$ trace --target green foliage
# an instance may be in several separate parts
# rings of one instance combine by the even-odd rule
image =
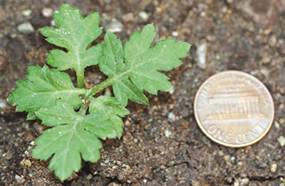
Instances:
[[[16,107],[17,111],[24,111],[28,113],[27,119],[39,119],[48,129],[34,141],[36,145],[32,152],[33,157],[40,160],[50,160],[49,167],[61,181],[65,180],[74,172],[79,171],[82,159],[86,161],[95,162],[100,158],[101,141],[110,138],[121,138],[123,131],[123,118],[130,113],[125,107],[129,100],[143,104],[148,104],[148,100],[144,93],[156,94],[160,91],[170,91],[172,87],[167,76],[163,73],[181,65],[181,58],[186,56],[190,48],[190,44],[169,39],[162,40],[154,44],[155,28],[151,24],[144,27],[142,31],[133,33],[128,41],[124,44],[112,33],[106,33],[103,42],[95,46],[91,45],[101,33],[99,26],[99,16],[96,12],[86,17],[81,16],[79,10],[65,4],[54,14],[55,27],[46,27],[40,30],[48,42],[61,48],[49,51],[47,63],[53,68],[33,66],[28,68],[27,79],[16,82],[16,87],[7,100]],[[107,76],[106,80],[89,89],[85,89],[84,74],[85,67],[99,65],[100,70]],[[76,73],[77,87],[74,86],[68,73],[60,72],[71,68]],[[103,95],[95,97],[100,92],[110,86],[115,97]]]
[[[66,49],[67,51],[56,49],[49,51],[47,63],[52,66],[60,70],[74,69],[80,81],[77,82],[81,88],[83,84],[84,69],[88,66],[95,65],[98,63],[98,58],[100,54],[100,45],[93,47],[88,46],[101,34],[101,30],[99,27],[99,17],[98,13],[94,13],[84,18],[80,14],[79,10],[72,7],[69,5],[65,4],[60,7],[59,11],[56,11],[54,15],[55,27],[45,27],[40,30],[45,37],[48,42],[62,48]]]
[[[172,89],[171,83],[168,81],[168,77],[161,72],[173,69],[181,64],[180,58],[185,57],[190,48],[190,44],[183,42],[177,42],[172,39],[168,39],[160,41],[152,48],[151,45],[155,36],[155,29],[153,25],[148,25],[140,32],[135,32],[123,48],[121,41],[112,33],[107,33],[103,44],[102,45],[102,51],[103,55],[101,56],[99,64],[101,71],[109,77],[111,77],[113,81],[112,85],[115,97],[124,105],[127,105],[128,99],[129,99],[138,103],[146,104],[149,102],[143,92],[144,90],[152,94],[157,94],[158,90],[167,91]]]
[[[35,66],[30,66],[28,69],[27,79],[23,80],[17,81],[16,85],[17,87],[8,98],[9,102],[13,104],[17,105],[17,111],[23,111],[28,112],[30,116],[34,116],[34,112],[38,111],[41,107],[48,107],[53,105],[59,100],[67,102],[75,108],[78,108],[82,102],[82,101],[78,95],[83,94],[87,91],[85,89],[75,88],[73,85],[69,75],[63,72],[60,72],[54,69],[49,69],[46,65],[42,68]]]

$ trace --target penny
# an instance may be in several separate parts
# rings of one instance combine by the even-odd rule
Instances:
[[[196,95],[194,103],[195,117],[200,128],[210,139],[220,144],[230,147],[244,147],[256,143],[267,134],[272,124],[274,116],[274,105],[273,100],[269,92],[262,82],[261,82],[253,76],[243,72],[237,71],[225,71],[212,76],[201,85]]]

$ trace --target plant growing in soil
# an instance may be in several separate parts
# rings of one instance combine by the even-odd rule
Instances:
[[[35,66],[29,66],[26,79],[17,81],[15,90],[9,96],[8,101],[15,106],[17,111],[26,111],[28,120],[39,119],[48,129],[34,141],[36,145],[32,152],[33,157],[40,160],[49,160],[49,169],[62,181],[71,176],[74,171],[79,171],[81,164],[81,160],[95,162],[99,160],[102,146],[101,140],[109,138],[121,138],[123,131],[123,117],[130,113],[125,107],[128,103],[128,100],[147,105],[148,100],[143,91],[156,95],[158,91],[170,91],[172,87],[167,76],[163,73],[181,65],[181,58],[186,56],[190,48],[190,44],[183,42],[178,42],[173,39],[160,40],[154,46],[155,29],[152,24],[146,25],[141,32],[134,32],[128,41],[123,44],[113,33],[107,32],[102,43],[93,46],[94,40],[103,33],[99,25],[99,15],[95,12],[85,17],[81,16],[79,10],[65,3],[54,14],[55,27],[43,27],[40,31],[47,41],[59,48],[49,51],[47,59],[47,65],[43,67]],[[98,65],[100,70],[108,78],[90,88],[86,88],[84,73],[86,67]],[[75,87],[69,74],[64,71],[69,69],[75,71],[77,83]],[[113,96],[100,94],[105,88],[112,86]]]

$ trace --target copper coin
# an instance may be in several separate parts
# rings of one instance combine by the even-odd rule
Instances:
[[[269,130],[272,124],[274,116],[274,105],[272,97],[266,87],[256,78],[246,73],[237,71],[225,71],[212,76],[201,85],[196,95],[194,105],[195,113],[195,117],[201,130],[212,140],[220,144],[231,147],[244,147],[256,143],[263,137],[264,137]]]

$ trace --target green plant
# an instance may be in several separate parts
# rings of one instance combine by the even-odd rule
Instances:
[[[50,67],[46,66],[42,67],[34,66],[28,67],[27,79],[17,81],[16,87],[7,100],[15,106],[17,111],[24,111],[28,113],[27,120],[40,119],[44,125],[49,128],[35,141],[36,145],[32,152],[33,157],[40,160],[50,160],[49,167],[62,182],[75,171],[79,171],[81,164],[81,157],[84,161],[97,162],[100,156],[101,140],[108,138],[120,138],[123,132],[123,123],[122,118],[130,113],[125,107],[129,100],[142,104],[148,104],[148,100],[143,91],[156,95],[159,90],[168,91],[172,89],[171,84],[163,73],[181,65],[180,59],[186,56],[190,48],[190,44],[169,39],[161,40],[156,45],[152,45],[155,35],[155,28],[151,24],[144,27],[142,31],[133,33],[128,41],[124,44],[112,33],[106,33],[103,42],[94,46],[93,42],[102,32],[99,26],[99,16],[96,12],[85,17],[81,16],[79,10],[64,3],[54,15],[55,27],[43,27],[40,31],[48,42],[59,47],[48,52],[47,63]],[[98,65],[103,74],[107,76],[106,80],[89,89],[85,88],[84,75],[85,68],[94,65]],[[74,86],[68,73],[61,72],[70,69],[75,71],[77,82],[77,87]],[[108,95],[97,95],[102,91],[111,85],[114,96]]]

